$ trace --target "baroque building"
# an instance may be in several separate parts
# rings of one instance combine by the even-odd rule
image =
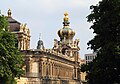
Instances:
[[[38,44],[36,49],[30,49],[30,31],[26,24],[22,24],[12,18],[11,14],[11,10],[9,8],[8,13],[8,18],[9,26],[8,26],[10,31],[16,34],[18,42],[18,47],[24,57],[24,64],[23,68],[25,71],[25,73],[23,77],[20,77],[20,79],[18,79],[18,84],[80,84],[81,81],[80,76],[80,58],[79,51],[80,49],[78,45],[79,43],[79,39],[73,39],[75,35],[75,31],[70,28],[69,25],[70,24],[69,20],[68,13],[66,13],[64,14],[63,23],[63,28],[59,30],[58,31],[59,40],[55,39],[54,40],[54,44],[53,48],[49,49],[44,48],[44,44],[41,38],[39,39]]]

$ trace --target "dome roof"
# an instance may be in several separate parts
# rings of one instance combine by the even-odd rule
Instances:
[[[12,18],[12,15],[11,17],[12,13],[10,9],[8,11],[8,17],[7,15],[8,20],[8,24],[9,22],[8,27],[11,32],[15,32],[20,30],[20,25],[21,23]]]
[[[62,28],[64,29],[60,29],[58,32],[59,37],[62,38],[66,37],[67,38],[73,38],[75,34],[75,31],[69,28]]]
[[[63,25],[64,27],[58,31],[58,35],[61,39],[62,38],[66,37],[66,39],[71,38],[73,38],[75,34],[75,31],[70,28],[69,26],[70,22],[67,20],[69,20],[68,15],[68,13],[66,13],[65,12],[64,17],[65,15]]]

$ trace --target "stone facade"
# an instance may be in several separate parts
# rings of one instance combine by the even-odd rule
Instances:
[[[74,30],[70,29],[69,24],[70,24],[68,16],[68,13],[63,14],[65,15],[63,24],[63,28],[58,31],[58,34],[60,38],[60,40],[55,39],[53,48],[49,49],[47,49],[45,48],[42,40],[40,39],[39,38],[37,49],[30,49],[30,31],[26,25],[27,24],[21,24],[15,20],[11,18],[11,12],[9,9],[8,14],[9,27],[10,31],[16,34],[18,41],[18,47],[24,57],[24,64],[23,68],[25,71],[25,72],[24,76],[17,80],[18,82],[18,84],[80,84],[81,81],[80,76],[80,58],[79,51],[80,49],[78,45],[79,43],[79,39],[73,40],[73,38],[75,34]],[[12,21],[14,22],[11,22]]]
[[[79,62],[75,61],[77,62],[74,61],[70,58],[65,55],[63,55],[52,50],[46,50],[48,49],[41,51],[43,50],[39,50],[37,49],[35,50],[31,50],[23,51],[23,53],[27,55],[25,55],[25,61],[24,59],[25,64],[24,68],[26,71],[25,78],[26,76],[29,80],[30,77],[30,79],[32,78],[36,80],[37,80],[37,81],[31,81],[31,80],[27,82],[31,83],[35,83],[36,84],[36,82],[39,84],[73,84],[80,81],[80,75],[79,66]],[[36,79],[40,79],[38,80],[41,82],[37,82],[39,81]],[[79,84],[78,82],[77,84]]]

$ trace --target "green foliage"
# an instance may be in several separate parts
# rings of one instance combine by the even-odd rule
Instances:
[[[2,15],[0,15],[0,31],[5,30],[7,27],[8,22],[4,16]]]
[[[0,83],[5,84],[15,84],[15,79],[13,78],[18,77],[23,73],[22,66],[23,62],[22,55],[21,57],[19,50],[18,52],[18,48],[14,45],[17,43],[15,35],[8,31],[7,32],[8,21],[7,23],[7,18],[2,15],[0,15]]]
[[[88,42],[89,48],[93,49],[97,54],[97,56],[95,60],[91,63],[85,66],[88,67],[86,70],[88,74],[87,77],[88,83],[91,84],[120,84],[120,0],[103,0],[100,2],[96,6],[92,6],[89,8],[93,10],[92,11],[90,15],[88,15],[88,22],[92,22],[93,24],[90,28],[94,30],[95,36],[92,40]]]

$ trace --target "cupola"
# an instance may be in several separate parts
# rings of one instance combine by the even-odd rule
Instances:
[[[58,31],[58,36],[59,36],[61,41],[65,40],[69,39],[67,40],[72,40],[75,35],[75,31],[70,28],[69,25],[70,24],[68,14],[66,11],[64,14],[64,19],[62,20],[64,20],[63,24],[63,28]]]
[[[41,37],[41,33],[39,39],[37,46],[37,49],[43,50],[44,49],[44,45],[42,40]]]

